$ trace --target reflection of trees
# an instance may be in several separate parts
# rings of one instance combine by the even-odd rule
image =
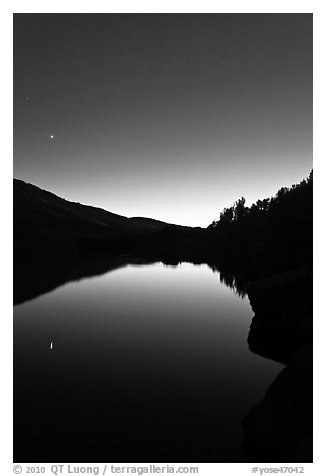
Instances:
[[[216,264],[212,264],[208,264],[214,273],[219,273],[219,278],[221,283],[231,288],[236,294],[242,298],[246,297],[247,291],[246,293],[247,281],[243,277],[239,275],[235,275],[235,274],[228,270],[222,270],[218,268]]]

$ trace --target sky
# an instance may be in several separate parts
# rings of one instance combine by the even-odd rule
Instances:
[[[248,204],[273,195],[281,186],[289,186],[307,177],[312,167],[312,14],[293,14],[14,14],[14,177],[29,182],[69,200],[100,207],[125,216],[146,216],[184,225],[207,226],[218,217],[221,211],[243,196]]]

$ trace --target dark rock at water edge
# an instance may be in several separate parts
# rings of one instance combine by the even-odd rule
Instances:
[[[267,391],[263,400],[250,411],[243,421],[244,431],[244,445],[249,461],[262,462],[312,462],[312,377],[313,373],[312,344],[312,268],[303,267],[249,284],[248,295],[252,308],[255,312],[248,338],[249,347],[254,352],[268,358],[282,362],[286,365]]]

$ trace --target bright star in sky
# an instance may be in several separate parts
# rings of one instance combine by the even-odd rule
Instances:
[[[51,141],[52,140],[54,139],[54,135],[51,134],[50,137]]]

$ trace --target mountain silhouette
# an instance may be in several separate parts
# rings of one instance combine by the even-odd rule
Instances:
[[[249,208],[245,206],[245,198],[240,199],[232,206],[222,212],[219,219],[206,228],[179,226],[151,218],[137,217],[129,218],[109,212],[103,209],[68,201],[40,188],[19,180],[14,180],[14,261],[34,261],[36,256],[46,260],[70,256],[83,257],[87,254],[98,254],[131,255],[163,260],[173,263],[184,261],[208,262],[218,264],[220,268],[232,271],[232,275],[241,274],[251,279],[288,271],[302,265],[308,265],[312,259],[312,217],[313,177],[311,172],[309,178],[290,188],[281,188],[275,197],[258,201]]]
[[[18,179],[14,179],[13,184],[14,239],[15,261],[41,254],[43,258],[56,257],[64,255],[97,250],[103,251],[103,246],[106,250],[112,247],[111,242],[119,243],[121,239],[142,236],[159,232],[168,227],[181,229],[181,226],[169,224],[155,219],[140,217],[134,217],[130,218],[109,212],[103,209],[65,200],[50,192]]]
[[[28,184],[21,180],[14,179],[14,213],[15,225],[26,228],[38,229],[42,228],[47,229],[79,232],[77,231],[90,232],[102,231],[102,233],[123,234],[128,234],[141,233],[161,230],[169,224],[158,220],[140,217],[130,218],[109,212],[103,209],[66,200],[48,191],[41,189],[33,184]]]
[[[312,299],[313,177],[312,172],[308,178],[290,188],[281,188],[274,197],[258,201],[249,208],[245,206],[245,199],[241,198],[230,207],[223,210],[218,219],[205,229],[180,226],[149,218],[139,217],[128,218],[94,207],[68,201],[40,188],[14,179],[14,303],[19,304],[53,290],[66,283],[113,271],[129,264],[140,264],[158,262],[174,265],[186,260],[193,263],[206,263],[215,271],[219,271],[221,281],[237,290],[240,296],[248,295],[254,315],[248,335],[248,346],[252,352],[283,363],[286,367],[274,381],[263,399],[255,405],[243,420],[244,448],[249,461],[289,461],[312,462],[312,383],[312,366],[311,357],[313,312]],[[278,437],[282,427],[282,439]]]

